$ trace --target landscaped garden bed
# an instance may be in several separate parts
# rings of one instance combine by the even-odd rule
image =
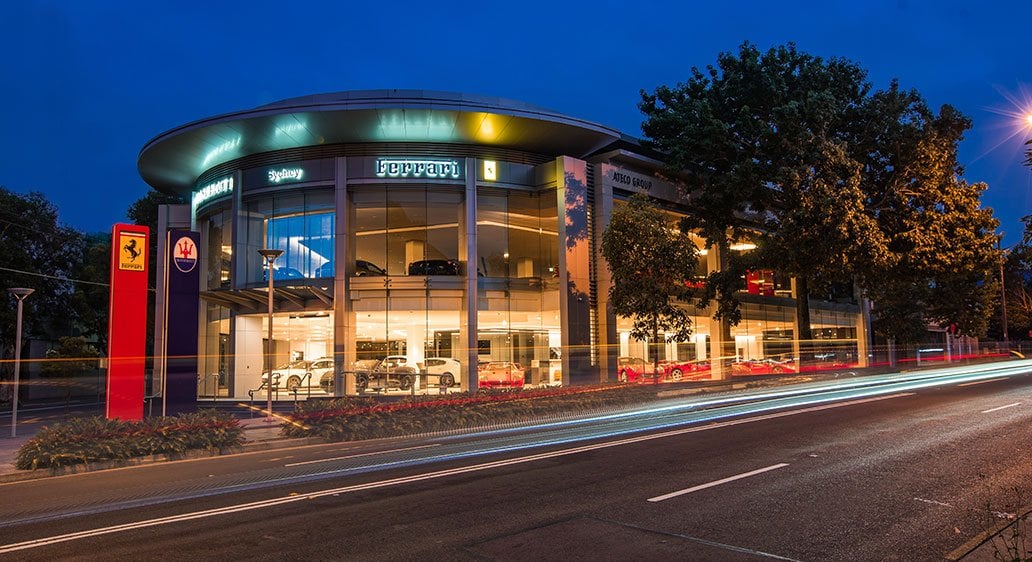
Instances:
[[[110,420],[100,416],[73,419],[44,427],[17,451],[15,461],[16,468],[26,470],[53,468],[106,461],[126,460],[151,455],[177,456],[195,450],[222,450],[240,446],[244,440],[239,421],[228,414],[206,409],[197,413],[135,421]]]
[[[341,398],[325,401],[311,401],[299,406],[282,430],[286,437],[315,437],[333,441],[347,441],[420,434],[508,424],[553,417],[588,413],[657,400],[657,389],[646,386],[576,386],[522,390],[483,390],[473,394],[459,393],[437,396],[413,397],[390,403],[379,402],[371,398]]]

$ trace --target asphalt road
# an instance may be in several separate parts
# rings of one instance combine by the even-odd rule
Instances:
[[[730,405],[732,417],[710,415],[719,410],[665,409],[638,416],[599,419],[588,424],[561,424],[535,431],[499,431],[490,434],[314,446],[139,467],[0,485],[0,560],[92,559],[539,560],[766,560],[939,560],[1007,513],[1032,500],[1032,375],[1019,376],[899,391],[820,404],[785,398],[764,412],[744,413],[759,402]],[[1023,486],[1024,500],[1005,490]],[[633,425],[658,429],[631,433]]]

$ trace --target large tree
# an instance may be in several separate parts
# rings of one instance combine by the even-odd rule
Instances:
[[[705,72],[694,67],[688,81],[673,88],[661,86],[652,94],[642,91],[643,130],[652,143],[669,154],[668,165],[685,177],[692,223],[727,259],[722,272],[712,275],[706,291],[718,300],[718,313],[736,322],[739,303],[734,293],[742,289],[743,270],[762,267],[778,270],[797,279],[799,340],[811,339],[807,295],[832,284],[858,280],[881,306],[880,324],[890,336],[910,338],[917,325],[930,321],[956,324],[966,333],[977,334],[983,327],[991,281],[985,274],[999,256],[992,247],[996,222],[979,201],[985,185],[964,183],[956,156],[957,144],[970,122],[948,105],[935,115],[916,91],[901,91],[894,81],[886,91],[873,92],[862,67],[842,59],[824,59],[799,52],[791,43],[763,53],[747,42],[735,54],[724,53]],[[757,249],[745,256],[728,251],[732,243],[746,235],[757,241]]]
[[[999,290],[995,274],[1000,262],[996,220],[989,209],[981,208],[981,195],[987,187],[983,183],[970,184],[963,180],[957,152],[964,133],[972,122],[949,105],[943,106],[937,114],[929,109],[921,96],[913,91],[902,91],[894,81],[887,90],[875,94],[866,104],[864,125],[852,143],[855,158],[864,165],[867,212],[876,219],[887,242],[886,249],[856,274],[876,306],[875,328],[886,337],[902,342],[918,341],[929,323],[953,327],[958,333],[977,336],[984,333]]]
[[[75,289],[72,298],[72,309],[83,334],[96,340],[97,349],[107,350],[108,311],[110,289],[111,233],[102,232],[84,235],[85,249],[81,258],[73,270],[74,284]]]
[[[41,337],[51,340],[77,331],[77,319],[70,305],[74,288],[73,284],[68,281],[82,257],[86,242],[80,232],[59,223],[57,207],[39,192],[19,194],[0,186],[0,292],[0,298],[4,304],[0,309],[0,355],[6,358],[13,356],[16,318],[15,300],[7,294],[6,289],[12,287],[28,287],[36,291],[23,302],[23,337]]]
[[[659,347],[664,340],[680,342],[687,341],[692,332],[691,318],[678,302],[690,302],[692,295],[686,283],[697,265],[697,249],[685,231],[645,195],[637,194],[629,198],[626,205],[617,205],[602,238],[602,252],[612,276],[610,301],[616,314],[633,318],[631,336],[638,340],[651,342],[654,373],[658,373]]]
[[[873,218],[865,212],[861,164],[851,157],[849,143],[870,88],[860,67],[842,59],[826,60],[797,51],[792,43],[763,53],[747,42],[735,54],[724,53],[704,71],[693,68],[688,81],[673,88],[661,86],[652,94],[642,91],[643,130],[653,144],[670,154],[668,165],[685,175],[691,217],[689,226],[702,232],[710,245],[720,248],[726,261],[722,272],[710,278],[709,293],[718,299],[718,314],[737,321],[739,305],[734,292],[743,289],[741,279],[747,267],[766,267],[778,270],[797,279],[797,311],[802,341],[811,339],[808,301],[810,285],[850,281],[854,272],[885,244]],[[740,256],[728,251],[733,242],[748,236],[758,244],[750,256]]]

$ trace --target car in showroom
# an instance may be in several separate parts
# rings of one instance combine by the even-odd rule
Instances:
[[[408,266],[408,275],[413,276],[429,276],[433,275],[452,276],[456,276],[461,275],[459,262],[452,260],[447,260],[436,259],[432,260],[424,260],[412,262]]]
[[[370,262],[363,260],[356,260],[355,267],[351,273],[354,276],[387,276],[386,272],[378,266]],[[318,267],[315,273],[315,277],[320,278],[335,277],[335,267],[333,261],[327,261]]]
[[[356,378],[356,388],[361,391],[370,388],[384,389],[397,388],[401,390],[408,390],[412,388],[418,376],[417,366],[409,365],[405,356],[388,356],[380,360],[366,360],[356,362],[355,374]]]
[[[775,374],[797,373],[798,369],[796,368],[794,360],[790,359],[781,360],[769,358],[763,359],[752,359],[736,361],[731,363],[731,375],[736,376],[764,375]]]
[[[627,357],[618,357],[617,374],[619,382],[628,383],[655,382],[655,372],[653,362],[646,362],[643,358],[625,356]],[[664,376],[661,368],[660,377]]]
[[[328,373],[332,379],[333,367],[333,357],[323,357],[312,361],[296,360],[276,368],[272,370],[272,389],[277,390],[286,390],[292,392],[296,390],[311,389],[320,389],[323,377]],[[268,382],[268,373],[262,373],[262,387]]]
[[[426,380],[425,384],[429,386],[435,384],[439,386],[450,387],[461,384],[461,365],[459,361],[453,358],[437,357],[430,357],[423,360],[420,364],[420,369],[421,377],[425,372]]]
[[[524,385],[525,377],[524,369],[518,364],[510,361],[490,361],[480,366],[478,374],[478,386],[487,388],[494,387],[521,387]]]
[[[673,381],[709,379],[711,372],[710,363],[707,361],[671,360],[660,362],[660,367],[664,380]]]
[[[363,390],[369,385],[370,375],[381,361],[377,359],[357,360],[351,370],[344,370],[343,377],[352,376],[356,377],[356,385],[359,390]],[[334,374],[332,371],[322,375],[320,382],[320,387],[328,394],[334,393]]]
[[[273,269],[274,275],[274,281],[293,279],[304,279],[305,275],[300,271],[295,268],[289,267],[276,267]],[[267,282],[268,278],[268,271],[266,267],[263,271],[263,281]]]

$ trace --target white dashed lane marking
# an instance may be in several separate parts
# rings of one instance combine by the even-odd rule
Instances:
[[[788,462],[777,464],[733,476],[689,488],[650,498],[646,501],[653,502],[658,502],[697,491],[720,485],[741,479],[789,466]]]
[[[1020,405],[1021,402],[1014,403],[998,407],[982,411],[983,414],[988,413],[994,412],[1008,408]]]

